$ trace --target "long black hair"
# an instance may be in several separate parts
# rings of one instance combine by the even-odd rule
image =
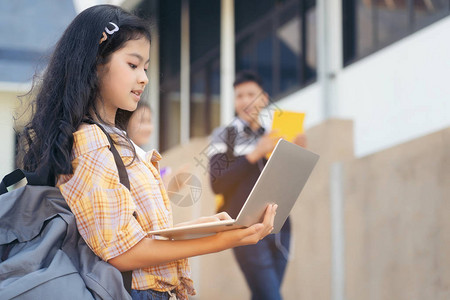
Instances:
[[[85,119],[98,120],[102,121],[95,107],[96,100],[99,96],[99,79],[97,75],[97,67],[109,62],[112,53],[124,47],[126,42],[130,40],[135,40],[143,37],[151,41],[150,28],[148,22],[116,6],[110,5],[98,5],[85,10],[78,15],[67,28],[58,42],[52,55],[39,87],[32,87],[38,89],[33,106],[34,113],[32,119],[26,126],[22,135],[21,148],[24,152],[21,166],[27,171],[38,172],[44,166],[51,168],[54,174],[70,174],[74,171],[71,166],[73,142],[73,134]],[[131,113],[118,108],[116,115],[115,126],[121,129],[125,129]],[[115,32],[111,35],[107,34],[107,39],[100,43],[106,26],[111,30],[114,26],[108,23],[113,22],[119,27],[119,31]]]

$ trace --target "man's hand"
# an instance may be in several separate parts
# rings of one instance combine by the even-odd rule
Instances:
[[[260,138],[253,152],[250,153],[246,155],[247,160],[251,163],[255,163],[259,160],[264,157],[268,154],[272,152],[281,136],[277,135],[277,130],[275,131],[271,131],[270,133],[266,134]]]
[[[305,148],[307,147],[307,139],[305,134],[304,133],[300,133],[294,138],[293,143],[302,147]]]

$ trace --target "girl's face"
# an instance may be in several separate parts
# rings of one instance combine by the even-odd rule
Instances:
[[[125,46],[111,54],[110,61],[104,65],[98,66],[99,86],[99,91],[100,97],[97,101],[96,106],[101,118],[114,125],[115,115],[118,108],[129,111],[134,111],[136,108],[145,87],[148,82],[148,78],[146,74],[149,62],[150,43],[145,37],[140,39],[127,41]]]
[[[151,115],[151,111],[148,107],[142,106],[135,111],[130,118],[128,124],[127,131],[128,135],[133,142],[139,146],[142,146],[148,143],[153,130],[153,125]]]

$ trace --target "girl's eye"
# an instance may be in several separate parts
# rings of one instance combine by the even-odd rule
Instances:
[[[129,65],[132,69],[136,69],[138,67],[135,65],[130,63]]]

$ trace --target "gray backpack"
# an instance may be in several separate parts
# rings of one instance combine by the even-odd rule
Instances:
[[[113,266],[97,257],[87,245],[77,230],[75,218],[61,194],[58,188],[46,184],[51,176],[38,176],[34,174],[27,174],[20,170],[16,170],[4,177],[0,187],[0,299],[132,299],[124,285],[124,280],[129,292],[131,288],[131,272],[126,272],[123,279],[121,273]],[[121,179],[125,176],[129,186],[127,174],[119,155],[113,145],[110,151],[116,152],[115,157]],[[7,187],[20,181],[26,176],[29,184],[15,190],[8,192]],[[116,157],[120,159],[119,165]]]

